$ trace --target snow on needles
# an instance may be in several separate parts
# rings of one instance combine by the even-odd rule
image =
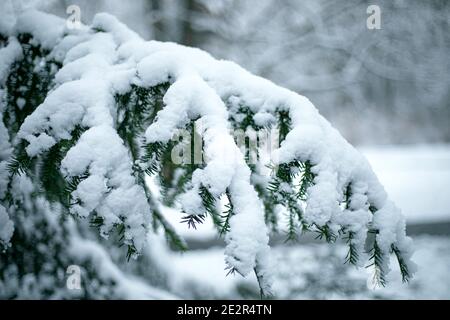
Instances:
[[[7,166],[11,152],[11,147],[9,141],[9,135],[3,121],[3,111],[6,106],[5,95],[5,90],[2,89],[7,78],[10,68],[14,62],[22,58],[23,55],[21,46],[14,37],[10,37],[6,46],[0,49],[0,198],[4,197],[7,190],[8,178],[9,172],[8,174]],[[0,244],[8,245],[13,234],[14,228],[14,224],[10,219],[7,210],[0,204]]]
[[[76,126],[87,128],[77,143],[67,154],[62,163],[62,172],[69,178],[89,172],[89,177],[81,182],[74,193],[75,198],[81,201],[70,210],[84,218],[94,211],[106,221],[101,233],[106,235],[111,227],[122,220],[126,226],[125,238],[140,251],[144,245],[151,211],[142,188],[136,184],[132,172],[132,161],[123,142],[114,127],[116,114],[114,94],[128,92],[132,85],[150,87],[170,81],[170,86],[163,99],[165,105],[145,133],[146,142],[169,142],[176,129],[183,128],[192,121],[202,119],[207,165],[193,173],[191,189],[180,198],[185,212],[200,214],[204,209],[199,195],[200,187],[205,187],[216,197],[228,193],[235,213],[230,220],[230,230],[226,235],[226,261],[229,267],[244,275],[255,269],[262,288],[270,290],[270,273],[269,237],[264,218],[264,208],[251,182],[251,171],[231,134],[229,120],[234,109],[226,107],[230,102],[244,106],[255,114],[255,122],[261,126],[272,124],[279,111],[288,112],[292,122],[292,128],[273,157],[274,164],[290,163],[295,160],[312,164],[314,183],[309,187],[304,216],[307,223],[319,227],[327,226],[336,233],[343,227],[354,234],[350,241],[360,256],[364,256],[364,245],[369,229],[377,230],[376,241],[385,256],[396,246],[412,273],[413,265],[409,260],[412,253],[411,240],[406,236],[404,217],[390,201],[366,160],[333,129],[307,98],[251,74],[234,63],[215,59],[205,52],[171,43],[144,41],[109,14],[100,14],[95,17],[92,27],[79,30],[63,30],[63,22],[58,19],[46,19],[44,28],[52,32],[43,32],[44,14],[36,12],[26,12],[15,30],[31,33],[44,47],[53,48],[52,56],[64,64],[55,77],[56,85],[44,102],[24,121],[18,136],[28,141],[27,153],[31,156],[36,156],[47,150],[61,140],[70,138]],[[345,209],[340,206],[349,187],[353,191]],[[389,259],[385,258],[382,268],[387,272]]]

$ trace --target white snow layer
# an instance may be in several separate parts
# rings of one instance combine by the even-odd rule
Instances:
[[[5,208],[1,205],[0,206],[0,241],[4,243],[9,243],[10,240],[13,234],[14,229],[14,225],[12,221],[10,220]]]
[[[11,153],[11,149],[8,132],[3,121],[3,113],[5,106],[5,93],[2,88],[8,75],[10,68],[14,62],[22,58],[22,48],[15,37],[10,37],[6,46],[0,49],[0,198],[4,197],[7,190],[8,178],[9,175],[7,166]],[[14,224],[10,219],[7,210],[0,204],[0,244],[8,245],[14,230]]]
[[[171,299],[179,299],[172,294],[161,289],[156,288],[147,284],[144,279],[141,279],[125,273],[114,263],[106,250],[95,241],[84,239],[79,235],[72,238],[69,250],[73,257],[82,261],[89,261],[101,272],[98,272],[99,277],[106,282],[111,281],[115,282],[114,290],[117,296],[123,297],[126,299],[156,299],[160,300]]]
[[[366,155],[371,165],[390,196],[405,214],[408,223],[415,223],[446,222],[450,221],[450,197],[447,196],[450,189],[450,145],[446,144],[424,145],[382,146],[360,148],[361,152]]]
[[[0,83],[2,83],[6,80],[10,66],[17,60],[21,59],[22,55],[22,49],[16,38],[11,37],[8,42],[8,44],[5,48],[0,48]]]
[[[306,222],[320,226],[328,225],[334,232],[343,227],[355,232],[354,245],[358,251],[362,251],[369,225],[378,229],[377,242],[387,256],[393,244],[398,247],[412,271],[413,267],[408,259],[412,252],[410,239],[405,235],[405,223],[399,209],[392,204],[364,157],[345,141],[318,112],[307,98],[251,74],[234,63],[215,59],[205,52],[171,43],[153,41],[145,42],[110,15],[100,14],[95,17],[92,27],[76,31],[66,30],[63,38],[63,22],[32,10],[20,18],[15,32],[30,32],[43,47],[53,48],[52,55],[64,64],[56,76],[56,86],[43,103],[22,125],[18,136],[30,142],[26,150],[30,156],[35,156],[48,149],[60,140],[69,138],[76,124],[88,128],[74,148],[69,151],[63,162],[63,171],[69,177],[89,172],[90,177],[78,186],[75,195],[82,202],[71,210],[83,217],[95,211],[106,220],[105,232],[121,219],[127,225],[126,238],[140,250],[145,241],[150,212],[143,190],[135,184],[131,171],[132,162],[122,141],[114,128],[114,93],[128,92],[132,84],[147,87],[170,81],[171,85],[164,97],[165,106],[158,114],[157,119],[146,131],[147,142],[167,142],[176,130],[197,119],[202,118],[207,166],[194,172],[191,190],[181,198],[184,210],[197,214],[203,210],[198,193],[200,186],[206,186],[216,197],[228,191],[236,213],[230,220],[231,229],[227,234],[226,263],[244,276],[254,269],[264,286],[270,287],[268,231],[264,221],[263,205],[250,181],[250,172],[242,153],[236,145],[229,131],[230,112],[224,102],[232,101],[247,107],[257,115],[255,121],[262,126],[275,119],[267,115],[287,110],[292,120],[292,129],[272,158],[276,164],[310,160],[315,177],[313,186],[309,188],[305,214]],[[348,209],[343,210],[339,205],[349,184],[353,192]],[[377,210],[372,214],[369,210],[369,205]]]
[[[46,49],[52,49],[60,40],[65,28],[65,20],[54,15],[49,14],[32,9],[30,9],[22,13],[18,18],[15,25],[14,31],[16,35],[21,34],[32,34],[35,41]]]

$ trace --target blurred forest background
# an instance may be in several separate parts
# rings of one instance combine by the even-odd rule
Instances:
[[[254,73],[260,75],[309,97],[327,119],[352,143],[360,145],[446,142],[450,140],[450,57],[450,2],[446,0],[389,0],[373,1],[359,0],[337,1],[316,0],[312,1],[284,0],[136,0],[130,1],[112,0],[17,0],[10,3],[18,12],[26,7],[35,7],[65,17],[68,5],[75,4],[81,8],[81,21],[88,23],[97,12],[111,12],[146,39],[176,42],[205,49],[218,58],[233,60]],[[370,4],[377,4],[381,10],[381,29],[369,30],[365,24],[369,15],[366,11]]]
[[[289,267],[279,269],[275,277],[280,286],[277,290],[280,298],[427,298],[450,299],[450,200],[448,194],[450,180],[450,0],[348,0],[336,1],[314,0],[109,0],[2,0],[1,10],[10,10],[12,19],[25,8],[36,8],[68,18],[66,8],[74,3],[80,7],[82,22],[89,24],[97,12],[110,12],[147,40],[172,41],[206,50],[217,58],[232,60],[249,70],[308,97],[320,111],[346,138],[366,155],[387,191],[406,215],[409,233],[414,237],[417,251],[414,259],[419,266],[417,276],[410,285],[404,285],[397,276],[386,289],[372,290],[366,282],[367,271],[344,268],[340,243],[331,248],[306,238],[300,245],[288,248],[280,242],[275,243],[274,254],[279,263]],[[173,282],[178,273],[192,280],[187,283],[177,283],[174,293],[184,298],[240,298],[257,297],[257,291],[247,279],[225,277],[222,244],[216,237],[212,225],[204,224],[197,230],[188,230],[180,222],[180,213],[170,210],[164,214],[188,241],[192,250],[181,256],[171,253],[163,259],[163,254],[159,255]],[[381,10],[381,29],[369,30],[366,25],[368,5],[377,4]]]

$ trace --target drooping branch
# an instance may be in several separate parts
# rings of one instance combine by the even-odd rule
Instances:
[[[295,239],[300,230],[317,232],[319,237],[331,242],[343,235],[349,247],[348,263],[362,265],[372,259],[382,285],[388,272],[389,254],[397,255],[404,281],[408,280],[415,270],[410,258],[412,252],[411,241],[405,234],[404,218],[388,198],[366,160],[338,134],[306,98],[247,72],[232,62],[216,60],[203,51],[170,43],[145,42],[113,17],[105,14],[96,15],[92,26],[75,31],[64,30],[60,20],[52,21],[59,32],[43,35],[39,23],[48,16],[33,11],[22,18],[30,20],[21,28],[50,51],[43,53],[47,65],[52,64],[62,66],[56,74],[48,72],[51,89],[44,101],[33,102],[22,123],[15,129],[11,120],[20,108],[2,110],[3,121],[12,132],[17,132],[17,141],[13,146],[15,159],[9,162],[9,176],[28,172],[34,183],[42,186],[49,200],[61,204],[75,217],[91,219],[105,238],[116,230],[120,235],[120,241],[127,245],[127,257],[137,257],[147,243],[147,236],[154,226],[162,226],[167,236],[174,244],[183,249],[185,245],[162,215],[158,195],[153,195],[146,181],[148,176],[158,174],[167,203],[180,203],[189,225],[194,226],[210,216],[227,243],[225,260],[229,269],[245,276],[254,270],[263,295],[271,293],[271,267],[268,231],[278,224],[276,206],[283,206],[289,214],[287,230],[289,239]],[[276,128],[280,145],[273,150],[270,159],[255,157],[241,149],[230,129],[272,130]],[[201,136],[204,162],[174,164],[170,156],[171,149],[179,143],[172,141],[176,132],[185,129]],[[376,234],[367,255],[364,246],[368,234]],[[226,197],[228,209],[221,215],[220,200]],[[26,44],[20,35],[17,39],[26,55]],[[200,129],[195,128],[196,121],[202,124]]]

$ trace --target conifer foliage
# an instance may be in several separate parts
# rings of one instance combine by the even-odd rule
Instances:
[[[146,42],[110,15],[98,14],[91,25],[74,30],[65,29],[65,21],[40,12],[28,11],[21,16],[12,30],[0,29],[0,178],[0,241],[1,247],[0,276],[3,280],[9,273],[20,279],[47,266],[49,274],[54,274],[56,266],[67,267],[62,251],[76,225],[86,221],[111,243],[123,246],[126,258],[137,258],[149,244],[148,235],[162,229],[173,247],[185,250],[186,245],[166,220],[161,210],[162,206],[179,206],[185,215],[182,222],[193,228],[206,219],[211,219],[226,242],[225,257],[229,272],[245,276],[252,272],[256,273],[262,296],[270,295],[272,286],[269,235],[271,231],[287,230],[287,240],[294,240],[303,232],[315,232],[317,237],[332,243],[341,237],[348,245],[348,255],[342,260],[358,266],[374,265],[378,282],[385,284],[391,252],[397,258],[404,281],[409,281],[414,270],[411,239],[406,236],[404,218],[388,198],[366,160],[337,133],[306,98],[249,73],[232,62],[216,60],[203,51],[170,43]],[[240,149],[231,130],[257,131],[277,129],[281,143],[269,161],[250,161],[252,157]],[[191,137],[202,136],[201,152],[207,161],[174,163],[171,158],[172,149],[183,141],[173,140],[176,130],[185,129]],[[157,177],[162,194],[154,194],[148,183],[148,177]],[[282,225],[279,212],[287,213],[287,226]]]

